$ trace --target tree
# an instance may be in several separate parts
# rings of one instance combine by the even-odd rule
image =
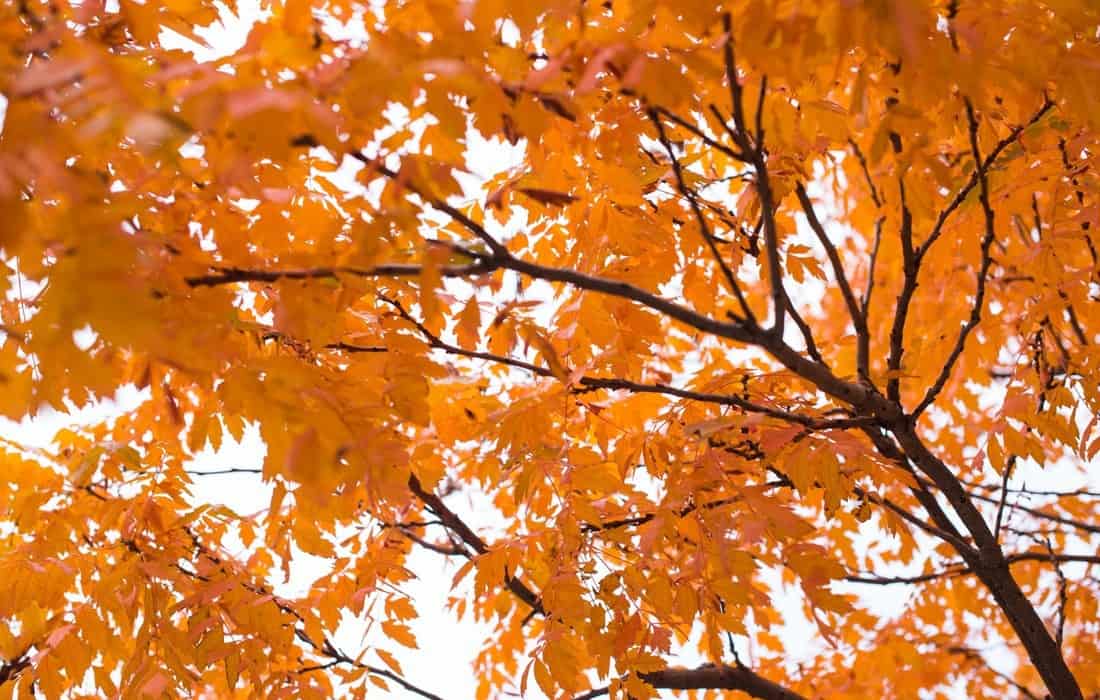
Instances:
[[[9,419],[110,401],[125,386],[139,390],[135,407],[59,432],[44,449],[18,436],[4,447],[0,507],[0,687],[15,697],[358,697],[377,686],[433,699],[447,695],[424,669],[399,663],[425,602],[408,593],[426,552],[453,563],[452,610],[490,631],[477,660],[478,696],[651,697],[659,690],[719,691],[759,698],[1100,697],[1096,498],[1088,477],[1100,447],[1098,202],[1100,10],[1086,1],[986,0],[839,3],[693,2],[263,0],[259,17],[233,45],[236,2],[8,0],[0,5],[4,118],[0,141],[0,242],[6,267],[0,405]],[[243,436],[255,426],[267,451],[248,488],[270,489],[270,508],[252,515],[192,497],[196,484],[223,476],[194,468],[193,460]],[[303,595],[279,592],[306,553],[327,565]],[[805,613],[817,637],[797,650],[777,636],[783,620]],[[351,621],[375,631],[362,649],[347,650],[335,637]],[[885,587],[907,591],[904,607],[876,613],[872,598]]]

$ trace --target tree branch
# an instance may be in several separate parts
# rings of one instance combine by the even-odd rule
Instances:
[[[855,140],[850,138],[848,141],[860,165],[871,194],[872,200],[877,208],[881,208],[883,203],[869,171],[868,163],[863,153],[858,144]]]
[[[453,532],[479,555],[486,553],[489,549],[488,545],[436,495],[425,490],[416,475],[410,475],[408,485],[413,494],[420,500]],[[541,615],[545,615],[540,596],[518,578],[506,572],[504,582],[506,586],[514,595],[525,603],[535,612]]]
[[[496,258],[508,255],[507,248],[492,236],[488,232],[483,226],[475,222],[456,208],[444,201],[425,193],[404,179],[400,178],[400,174],[386,167],[380,160],[369,158],[358,151],[352,150],[348,155],[363,164],[368,168],[376,171],[397,182],[415,194],[434,208],[445,213],[452,219],[461,225],[486,244]]]
[[[931,404],[943,389],[950,377],[955,365],[965,348],[967,338],[981,320],[989,269],[992,263],[991,246],[995,239],[995,213],[991,205],[986,167],[980,153],[978,134],[979,125],[971,101],[966,97],[965,102],[968,121],[971,150],[975,161],[976,172],[980,186],[979,195],[985,222],[985,231],[981,243],[981,258],[977,275],[977,287],[970,315],[960,331],[955,344],[936,380],[912,413],[915,419]]]
[[[900,376],[904,346],[905,327],[910,304],[918,285],[919,259],[916,255],[913,248],[912,216],[907,204],[904,181],[899,176],[899,188],[901,200],[902,220],[900,232],[903,257],[903,286],[897,301],[895,315],[890,334],[890,350],[887,364],[890,374],[887,383],[887,397],[900,405]]]
[[[715,149],[733,159],[742,162],[748,162],[748,157],[743,153],[734,150],[709,136],[697,126],[685,120],[663,107],[654,105],[649,108],[666,118],[670,121],[690,132],[701,140],[708,146]]]
[[[970,177],[947,206],[940,212],[929,236],[920,247],[917,254],[919,259],[923,258],[942,233],[946,222],[951,215],[966,199],[970,193],[979,183],[980,175],[979,168],[975,168]],[[978,161],[981,165],[980,172],[987,172],[1007,146],[1016,141],[1022,132],[1027,128],[1036,123],[1054,106],[1054,102],[1048,97],[1044,96],[1044,100],[1037,112],[1024,125],[1019,125],[1012,129],[1008,136],[1001,139],[994,147],[984,161]]]
[[[984,666],[991,673],[1016,689],[1021,695],[1029,700],[1042,700],[1026,686],[1016,681],[1010,676],[991,667],[985,659],[977,650],[964,647],[953,647],[946,650],[950,653],[961,655]]]
[[[803,426],[813,431],[841,430],[867,424],[869,420],[864,418],[833,419],[796,413],[757,404],[732,394],[719,394],[693,391],[658,383],[650,384],[625,379],[596,377],[586,375],[572,380],[575,387],[593,390],[598,389],[669,395],[682,399],[735,407],[750,413],[755,413]],[[555,376],[552,369],[521,360],[486,352],[469,350],[444,341],[413,317],[399,301],[381,295],[384,301],[393,306],[399,315],[418,330],[431,347],[453,355],[493,362],[524,370],[549,379]]]
[[[850,285],[837,249],[828,236],[803,185],[800,181],[796,186],[796,192],[802,208],[807,218],[808,223],[825,250],[841,293],[847,306],[849,314],[859,339],[859,346],[862,350],[867,346],[866,339],[868,335],[868,330],[865,318]],[[867,363],[867,357],[862,353],[857,363],[864,367]]]
[[[659,140],[664,147],[671,163],[678,191],[687,199],[698,223],[702,237],[712,256],[718,265],[731,291],[737,299],[746,319],[755,325],[755,317],[744,296],[735,275],[718,250],[708,224],[697,199],[697,194],[686,185],[681,164],[655,110],[650,109],[648,114],[656,128]]]
[[[1008,483],[1018,458],[1014,453],[1009,458],[1005,466],[1002,482],[1001,496],[999,500],[995,521],[994,530],[994,539],[999,542],[1004,513],[1008,495]]]
[[[185,282],[192,288],[223,285],[244,282],[274,282],[282,280],[300,280],[337,279],[341,276],[358,277],[414,277],[420,275],[423,269],[421,265],[392,263],[368,268],[359,268],[342,266],[273,270],[251,269],[236,267],[212,266],[216,272],[210,274],[185,278]],[[452,265],[440,267],[439,273],[445,277],[465,277],[492,272],[500,267],[495,260],[487,257],[477,263],[456,266]]]
[[[870,369],[870,349],[869,312],[874,286],[874,280],[879,249],[881,244],[883,225],[886,217],[880,216],[875,223],[875,234],[868,265],[868,278],[861,302],[861,312],[867,332],[857,338],[857,371],[859,375],[866,383],[871,384]]]
[[[733,109],[734,127],[731,133],[741,150],[749,156],[756,173],[755,185],[759,196],[764,223],[765,251],[770,282],[774,317],[772,331],[776,337],[783,338],[784,320],[788,306],[784,287],[778,247],[778,234],[774,208],[775,204],[770,182],[765,151],[762,142],[753,143],[750,137],[744,112],[743,91],[738,78],[733,42],[732,17],[728,12],[723,15],[723,26],[726,36],[723,48],[726,74]],[[762,109],[766,81],[762,85],[759,105]],[[759,136],[763,137],[761,127]]]
[[[762,700],[806,700],[803,695],[763,677],[744,666],[736,666],[707,664],[696,668],[670,668],[660,671],[637,674],[643,681],[657,689],[684,690],[705,690],[709,689],[738,691]],[[604,687],[576,696],[573,700],[591,700],[609,693],[609,688]]]
[[[987,588],[1013,628],[1050,693],[1061,700],[1083,700],[1081,689],[1068,667],[1060,649],[1043,620],[1011,574],[1009,563],[980,512],[947,465],[930,451],[918,437],[910,421],[894,423],[891,429],[905,453],[932,481],[944,495],[971,535],[978,550],[977,557],[962,549],[958,552]]]

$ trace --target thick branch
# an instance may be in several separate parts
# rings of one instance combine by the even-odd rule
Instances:
[[[736,666],[707,664],[696,668],[670,668],[660,671],[639,674],[640,678],[650,685],[659,689],[682,690],[705,690],[709,689],[738,691],[763,700],[805,700],[804,696],[759,675],[745,666]],[[578,696],[573,700],[588,700],[609,694],[609,688],[603,687]]]
[[[977,275],[977,287],[970,315],[960,331],[955,344],[937,378],[913,412],[914,417],[919,416],[935,399],[945,386],[950,377],[955,365],[963,351],[968,337],[981,320],[989,269],[992,263],[991,246],[995,239],[995,214],[990,201],[987,171],[981,156],[978,139],[979,124],[970,101],[966,99],[966,111],[968,120],[971,149],[975,162],[976,172],[980,185],[979,195],[985,223],[985,230],[981,243],[981,258]]]
[[[402,264],[395,263],[379,265],[369,268],[360,268],[341,266],[274,270],[254,269],[234,267],[214,267],[215,272],[207,275],[187,277],[184,281],[191,287],[216,286],[244,282],[274,282],[282,280],[300,280],[337,279],[342,276],[355,277],[415,277],[421,274],[423,266],[412,264]],[[441,267],[439,271],[443,277],[465,277],[491,272],[499,267],[496,262],[487,258],[482,261],[467,265]]]
[[[508,269],[535,279],[569,284],[577,288],[631,300],[700,331],[722,338],[760,347],[768,352],[783,365],[834,398],[863,409],[871,415],[892,419],[900,416],[898,408],[862,385],[840,379],[825,366],[796,352],[779,337],[742,324],[715,319],[626,282],[586,274],[571,269],[546,266],[509,255],[501,258],[490,258],[474,265],[442,268],[443,274],[454,276],[479,274],[498,269]],[[358,274],[352,269],[322,267],[303,270],[258,270],[228,269],[216,275],[186,279],[191,286],[207,286],[245,281],[272,281],[280,279],[304,279],[337,278],[342,274]],[[420,266],[398,266],[405,275],[419,274]],[[386,274],[373,267],[368,275],[377,276]]]
[[[979,552],[977,557],[963,550],[958,552],[987,588],[1007,618],[1026,650],[1030,659],[1052,695],[1061,700],[1083,700],[1083,695],[1058,646],[1042,619],[1011,574],[1009,563],[990,529],[968,494],[948,467],[928,449],[916,434],[911,423],[906,422],[891,428],[900,446],[908,456],[941,490],[973,538]]]

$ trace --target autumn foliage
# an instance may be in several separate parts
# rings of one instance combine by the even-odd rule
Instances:
[[[0,246],[2,253],[0,412],[12,420],[100,405],[42,447],[12,428],[0,454],[0,686],[5,697],[363,697],[387,688],[402,697],[453,698],[422,654],[424,616],[486,631],[473,668],[478,697],[645,698],[658,694],[771,698],[1100,698],[1100,494],[1088,490],[1100,445],[1100,241],[1100,9],[1086,0],[873,0],[844,2],[552,0],[261,0],[258,6],[207,0],[5,0],[0,3]],[[215,479],[265,496],[258,514],[194,495]],[[262,466],[196,469],[258,430]],[[414,582],[450,591],[446,611],[414,593]],[[139,399],[111,412],[120,389]]]

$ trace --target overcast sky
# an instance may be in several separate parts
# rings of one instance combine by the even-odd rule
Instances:
[[[456,566],[438,555],[418,550],[413,559],[419,579],[408,587],[423,617],[414,623],[421,649],[415,653],[389,643],[383,645],[400,659],[409,681],[449,699],[473,698],[476,680],[471,671],[474,657],[485,641],[485,631],[472,623],[459,623],[443,610]],[[145,396],[131,388],[120,390],[116,401],[67,413],[46,412],[18,423],[0,420],[0,435],[28,445],[47,447],[57,429],[70,425],[86,424],[134,407]],[[269,505],[270,491],[257,476],[241,475],[198,476],[193,490],[196,503],[221,503],[243,514],[261,512]],[[166,30],[163,45],[191,50],[199,60],[211,60],[235,51],[243,44],[250,26],[261,14],[256,0],[239,2],[240,16],[226,16],[223,24],[203,34],[212,47],[199,47]],[[820,643],[817,631],[801,612],[799,595],[781,590],[776,576],[766,575],[775,588],[777,606],[787,622],[780,636],[786,643],[792,662],[811,656]],[[227,439],[218,452],[204,451],[190,467],[205,470],[233,467],[260,467],[265,449],[254,429],[239,444]],[[485,177],[516,165],[523,148],[484,140],[471,130],[468,157],[476,176]],[[856,587],[853,583],[842,590],[859,594],[863,603],[881,616],[902,609],[913,588],[905,586]],[[294,563],[290,582],[270,581],[281,595],[292,596],[304,593],[312,581],[325,572],[328,562],[304,555]],[[336,636],[337,645],[353,657],[376,638],[364,639],[361,624],[348,622]],[[476,520],[485,516],[471,497],[455,496],[454,508]],[[1034,475],[1034,471],[1022,466],[1013,482],[1018,484]],[[678,662],[689,666],[702,661],[697,655],[685,654]],[[869,541],[886,537],[883,533],[867,529],[864,536]],[[528,697],[537,698],[541,695],[533,683],[528,686]],[[393,697],[415,697],[398,690]],[[999,668],[1008,672],[1012,666],[1001,664]],[[0,103],[0,121],[4,110]]]

